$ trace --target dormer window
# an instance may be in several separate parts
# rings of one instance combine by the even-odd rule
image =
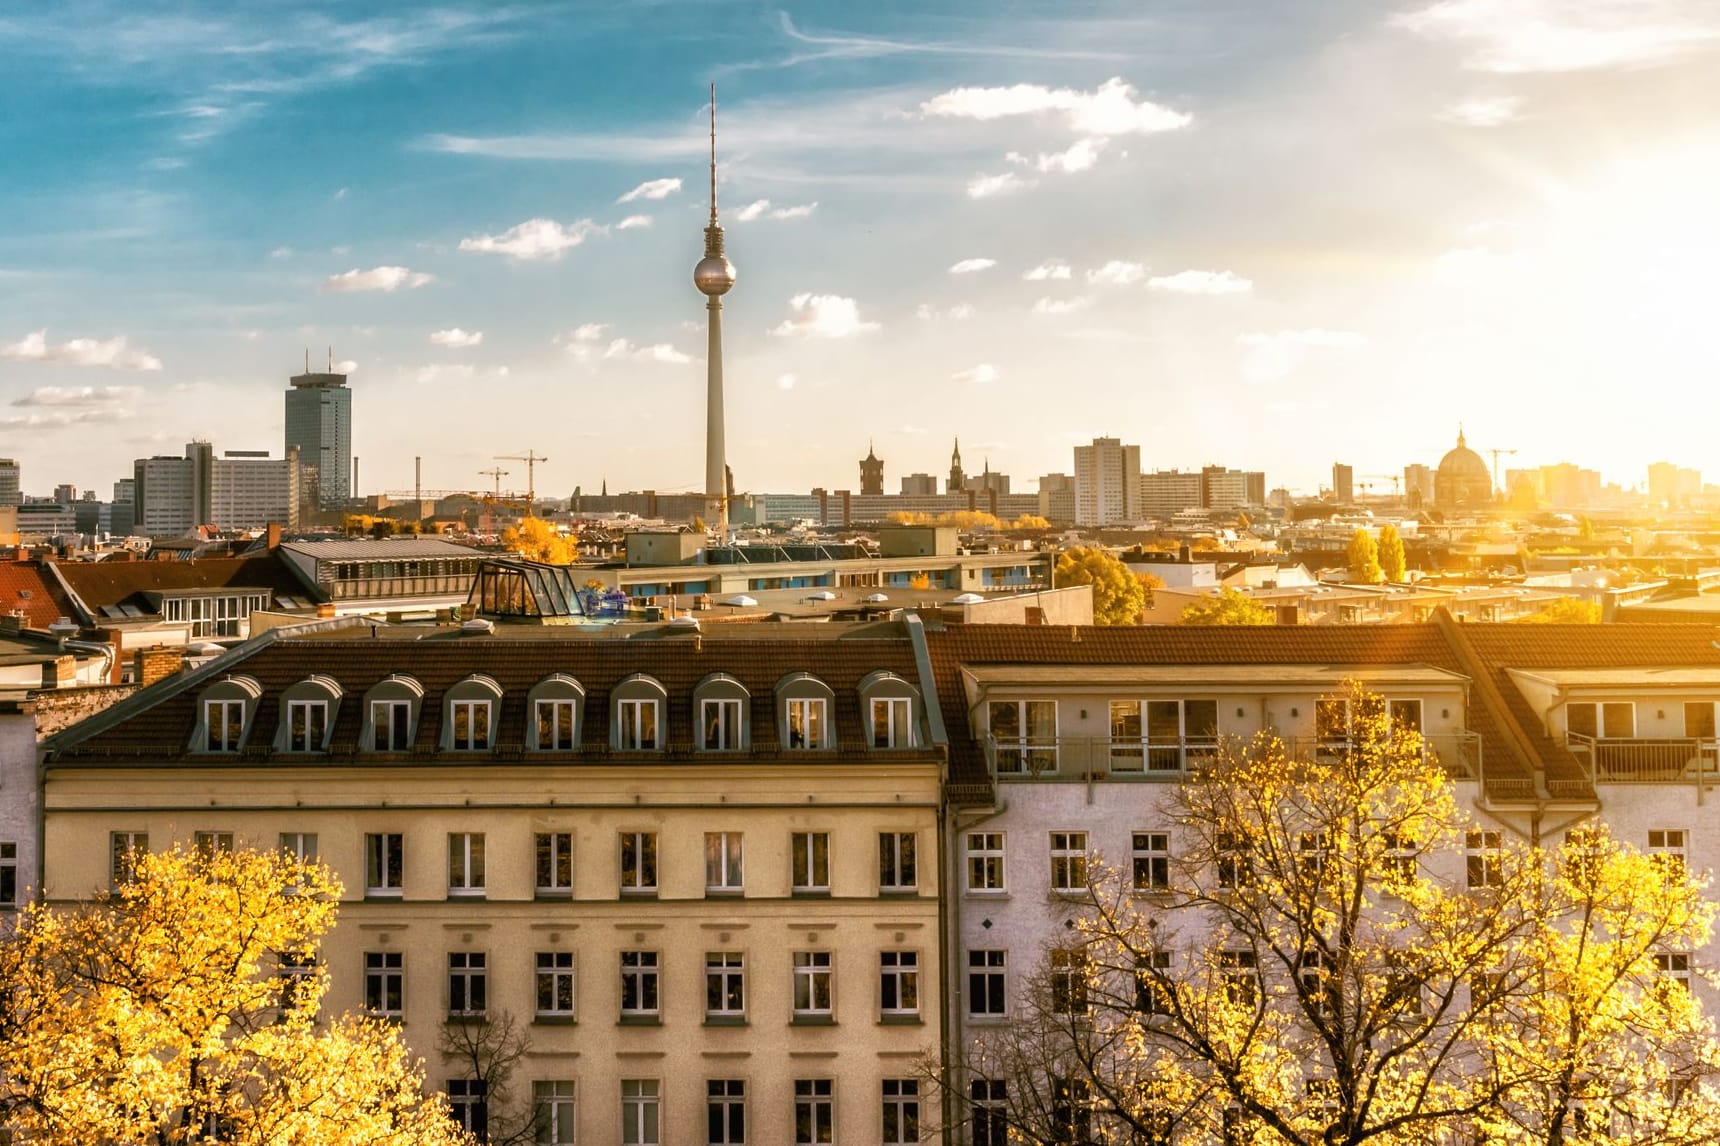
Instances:
[[[281,695],[282,725],[276,739],[276,751],[303,753],[326,751],[342,692],[340,685],[332,677],[313,675],[286,688]]]
[[[919,742],[917,726],[921,707],[918,690],[907,681],[893,673],[880,671],[871,674],[862,681],[860,688],[863,713],[866,719],[870,746],[874,748],[911,748]]]
[[[539,682],[528,695],[528,711],[531,717],[531,748],[540,751],[571,751],[577,748],[581,731],[581,717],[584,695],[583,688],[574,679],[563,674],[555,674]]]
[[[193,733],[191,744],[193,751],[213,753],[237,753],[245,746],[250,728],[254,722],[262,691],[260,684],[250,676],[236,676],[225,677],[207,687],[200,698],[197,725]]]
[[[374,685],[365,696],[360,742],[365,751],[385,753],[404,753],[412,748],[421,708],[423,688],[417,680],[405,675],[392,675]]]
[[[443,748],[454,751],[483,751],[493,747],[499,705],[502,695],[499,685],[487,676],[473,674],[451,687],[445,695],[447,709]]]
[[[805,673],[796,673],[782,679],[776,687],[781,746],[791,750],[823,750],[833,746],[832,718],[834,695],[829,686],[817,678]]]
[[[621,751],[657,751],[663,746],[662,715],[667,692],[654,678],[635,673],[617,684],[614,691],[614,701],[612,747]]]
[[[705,677],[695,689],[695,708],[698,718],[698,746],[701,751],[738,751],[747,748],[746,710],[751,696],[738,680],[725,674],[718,673]]]

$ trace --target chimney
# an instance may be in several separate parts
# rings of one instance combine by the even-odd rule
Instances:
[[[41,686],[44,689],[53,689],[68,686],[75,683],[76,675],[76,662],[74,657],[65,654],[43,662]]]
[[[319,619],[331,619],[335,617],[335,605],[331,602],[317,604],[316,615]]]
[[[23,614],[14,612],[0,616],[0,634],[15,635],[22,631],[25,618]]]
[[[266,547],[269,552],[277,551],[281,543],[282,531],[280,524],[271,522],[266,527],[265,535]]]
[[[177,674],[183,669],[184,649],[178,646],[161,646],[136,650],[134,656],[135,674],[139,687],[146,687],[158,681]]]

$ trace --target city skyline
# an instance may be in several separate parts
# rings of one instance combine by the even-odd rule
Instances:
[[[705,83],[716,80],[724,110],[720,198],[747,277],[726,318],[729,456],[741,491],[850,487],[869,438],[895,478],[938,465],[951,438],[1021,482],[1070,469],[1071,447],[1105,435],[1141,444],[1143,471],[1222,463],[1266,470],[1270,484],[1312,491],[1341,460],[1361,475],[1438,462],[1463,421],[1476,448],[1516,448],[1513,468],[1570,460],[1630,487],[1659,459],[1714,471],[1702,432],[1720,410],[1700,288],[1720,232],[1708,208],[1719,188],[1720,16],[1694,2],[1567,4],[1510,0],[1392,5],[1095,5],[1081,18],[877,8],[663,5],[593,15],[564,6],[438,8],[407,17],[310,4],[286,13],[189,8],[170,17],[92,1],[0,20],[10,59],[8,149],[33,177],[1,189],[0,279],[0,454],[20,458],[29,493],[67,482],[104,491],[133,461],[202,437],[228,449],[280,442],[280,391],[308,345],[351,365],[353,440],[364,491],[410,488],[417,454],[429,488],[484,488],[479,469],[529,447],[555,455],[539,489],[697,489],[703,409],[699,302],[686,277],[704,213]],[[1679,417],[1596,417],[1649,385]]]

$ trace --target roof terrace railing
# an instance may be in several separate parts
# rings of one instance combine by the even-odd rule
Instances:
[[[1164,739],[1071,736],[1014,738],[985,735],[982,742],[989,771],[995,780],[1089,783],[1098,780],[1176,782],[1192,774],[1227,747],[1242,751],[1256,751],[1255,742],[1223,737]],[[1455,780],[1482,779],[1482,745],[1479,733],[1461,732],[1422,737],[1423,749]],[[1292,757],[1316,759],[1349,751],[1352,745],[1344,741],[1291,738],[1280,742]]]
[[[1594,783],[1692,783],[1720,779],[1720,742],[1713,738],[1625,738],[1599,737],[1567,732],[1565,745],[1589,773]]]

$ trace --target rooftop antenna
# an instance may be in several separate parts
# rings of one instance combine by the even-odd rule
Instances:
[[[717,202],[717,168],[715,154],[715,86],[713,81],[710,86],[710,215],[712,224],[716,224],[718,215]]]
[[[330,345],[328,349],[328,372],[332,374],[333,372],[332,349],[332,345]]]
[[[308,346],[304,351],[304,373],[309,374],[309,369]]]

